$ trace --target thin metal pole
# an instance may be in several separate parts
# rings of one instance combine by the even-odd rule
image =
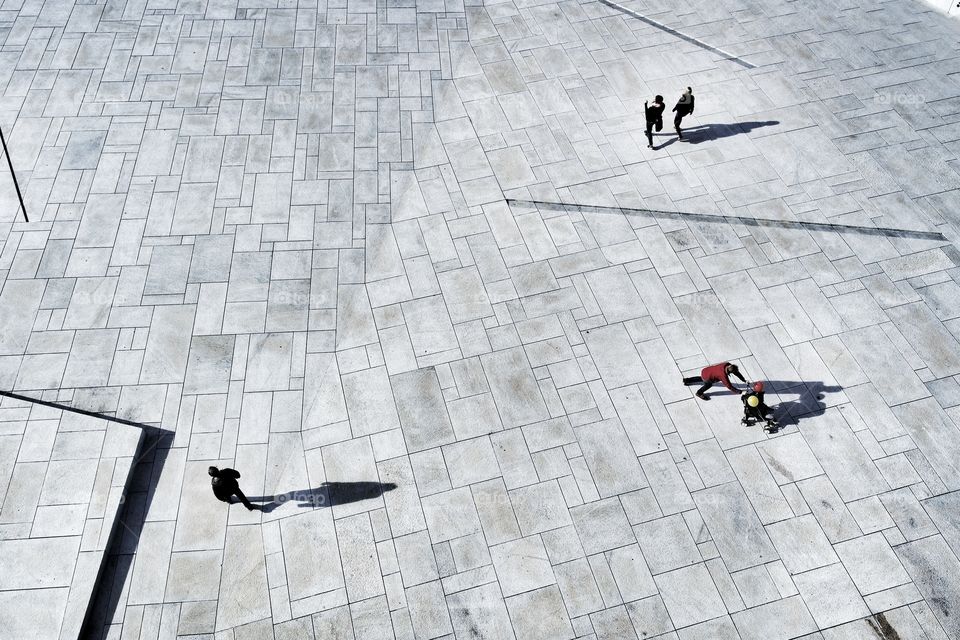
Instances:
[[[1,128],[0,131],[0,142],[2,142],[3,149],[7,159],[9,168],[19,200],[21,209],[22,209],[25,222],[29,222],[28,214],[27,213],[20,188],[17,180],[9,151]]]

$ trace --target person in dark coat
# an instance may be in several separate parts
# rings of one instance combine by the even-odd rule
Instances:
[[[764,421],[768,430],[775,428],[771,414],[773,409],[765,404],[764,391],[764,382],[758,381],[753,384],[751,389],[743,391],[741,397],[744,407],[744,416],[742,420],[743,425],[749,425],[758,421]]]
[[[653,104],[649,105],[645,100],[645,112],[646,126],[645,133],[648,140],[648,148],[654,149],[653,142],[652,133],[655,126],[657,131],[662,130],[662,115],[665,109],[662,95],[656,95]]]
[[[675,112],[674,123],[675,129],[679,139],[683,139],[682,133],[680,127],[682,119],[686,116],[694,113],[694,96],[691,87],[687,87],[687,91],[683,93],[672,111]]]
[[[716,383],[721,383],[730,390],[738,394],[741,392],[734,387],[730,381],[730,376],[736,376],[742,383],[747,384],[745,379],[736,365],[729,362],[723,362],[703,368],[700,376],[688,377],[683,379],[684,385],[689,385],[702,383],[701,388],[696,392],[696,396],[703,400],[710,400],[704,393]]]
[[[254,510],[259,507],[251,504],[239,487],[237,480],[241,477],[239,472],[231,468],[219,469],[213,465],[208,468],[208,473],[212,478],[211,483],[214,495],[220,500],[231,504],[233,495],[236,495],[240,502],[249,510]]]

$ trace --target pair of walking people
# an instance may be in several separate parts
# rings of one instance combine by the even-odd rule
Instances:
[[[662,95],[656,95],[652,105],[645,101],[645,112],[646,126],[645,133],[648,140],[648,148],[653,149],[653,131],[661,132],[663,124],[662,116],[665,109]],[[674,120],[674,125],[678,138],[682,140],[683,136],[680,126],[683,118],[693,113],[695,101],[691,86],[686,89],[671,112],[675,113]]]

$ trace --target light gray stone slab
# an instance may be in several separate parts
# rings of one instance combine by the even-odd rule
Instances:
[[[883,398],[891,405],[899,404],[926,397],[929,393],[913,372],[913,370],[879,326],[873,326],[842,334],[841,338]],[[897,371],[901,372],[895,379],[884,372]]]
[[[354,601],[364,600],[384,593],[384,584],[381,575],[381,568],[377,556],[373,533],[368,514],[362,513],[353,516],[337,519],[335,523],[337,545],[350,550],[348,554],[340,556],[348,599]],[[329,553],[329,548],[323,550]]]
[[[665,604],[675,625],[681,627],[693,625],[725,614],[726,609],[709,573],[703,563],[657,575],[655,579]]]
[[[424,497],[421,502],[431,538],[435,544],[481,531],[480,521],[468,486]]]
[[[131,604],[146,604],[163,600],[165,591],[174,538],[175,522],[150,522],[144,524],[141,534],[142,541],[137,548],[136,562],[134,564],[128,601]]]
[[[433,296],[402,303],[403,313],[411,339],[415,355],[419,358],[455,349],[459,346],[458,340],[442,297],[438,296]]]
[[[453,626],[457,636],[473,633],[486,637],[514,640],[516,636],[499,586],[495,583],[490,583],[447,595],[447,602]]]
[[[390,380],[396,402],[405,442],[409,451],[414,452],[446,444],[455,441],[454,432],[446,409],[435,369],[427,368],[404,373],[393,376]],[[368,403],[368,391],[365,384],[355,386],[357,404]]]
[[[306,355],[304,379],[303,407],[302,411],[304,428],[308,429],[346,420],[348,416],[338,364],[333,354],[320,353]]]
[[[904,435],[906,432],[896,416],[890,409],[885,399],[872,384],[867,384],[844,388],[844,393],[851,401],[857,412],[877,439],[884,440]]]
[[[366,288],[362,285],[342,285],[338,287],[337,304],[337,348],[343,350],[375,342],[377,341],[377,333]]]
[[[757,449],[777,483],[781,485],[802,480],[824,473],[813,453],[799,433],[793,433],[758,444]]]
[[[620,265],[588,272],[586,278],[608,324],[612,324],[647,315],[647,311],[641,298],[624,268]]]
[[[342,375],[344,396],[352,430],[355,436],[362,436],[397,428],[401,426],[397,405],[385,366]],[[412,410],[412,406],[407,405],[407,410]]]
[[[610,325],[604,327],[583,332],[585,342],[607,388],[612,389],[644,381],[649,379],[640,357],[623,325]]]
[[[182,602],[213,600],[218,598],[220,586],[222,554],[220,549],[213,550],[175,553],[170,555],[169,570],[166,574],[167,579],[164,600],[174,600]]]
[[[437,580],[406,590],[406,598],[414,632],[419,637],[441,637],[453,631],[441,583]]]
[[[577,531],[580,536],[585,552],[589,555],[635,543],[636,539],[627,519],[620,501],[616,498],[609,498],[598,501],[570,508],[570,513]]]
[[[509,596],[554,584],[556,580],[545,549],[539,536],[530,536],[491,547],[490,553],[504,596]]]
[[[702,562],[702,558],[682,516],[678,514],[643,523],[633,527],[638,541],[647,559],[646,563],[654,575]]]
[[[750,351],[719,299],[711,292],[704,292],[674,298],[678,309],[695,337],[698,344],[708,360],[712,362],[730,361],[748,355]]]
[[[33,637],[53,638],[58,637],[67,603],[69,587],[35,590],[0,591],[0,620],[4,629],[14,637],[22,638]]]
[[[45,589],[70,586],[81,539],[77,536],[70,537],[18,539],[0,541],[0,591],[35,589]]]
[[[516,513],[516,519],[525,535],[552,529],[570,524],[566,503],[559,485],[554,481],[540,483],[512,490],[510,494],[510,499]],[[544,477],[549,478],[554,476],[541,472]],[[549,468],[551,464],[547,464],[544,468]],[[564,469],[570,469],[564,465]]]
[[[221,580],[221,588],[217,608],[217,630],[226,629],[269,617],[270,611],[267,580],[261,533],[258,526],[236,526],[228,529],[224,546],[224,561]],[[306,553],[308,549],[300,548],[301,553]],[[302,568],[310,563],[304,562]],[[300,583],[291,581],[291,585]]]
[[[731,322],[741,331],[767,325],[778,321],[778,316],[768,305],[760,291],[745,271],[741,271],[710,278],[711,286],[725,309],[729,310]]]
[[[647,406],[642,394],[637,386],[632,385],[610,390],[609,395],[616,409],[623,428],[626,432],[634,451],[637,456],[641,456],[666,449],[663,437]]]
[[[786,640],[799,637],[815,632],[818,627],[801,597],[797,595],[743,611],[731,614],[740,637],[745,640]]]
[[[665,451],[644,456],[640,460],[645,477],[656,498],[658,504],[664,515],[682,512],[693,507],[694,502],[680,474],[676,464],[669,453]]]
[[[761,522],[767,524],[791,517],[793,513],[790,507],[760,454],[752,447],[747,446],[728,452],[727,458],[732,468],[739,479]]]
[[[639,546],[635,544],[622,547],[606,552],[606,559],[623,601],[634,601],[657,594],[657,587],[644,556]]]
[[[870,612],[842,564],[838,563],[810,571],[794,577],[794,581],[810,612],[819,627],[826,628],[868,616]]]
[[[929,398],[897,406],[892,410],[944,484],[951,490],[960,489],[960,430],[951,418],[942,410],[934,399]]]
[[[960,495],[956,491],[933,497],[923,501],[924,508],[948,544],[955,553],[960,549],[960,511],[956,507],[960,501]]]
[[[815,518],[810,514],[767,525],[766,530],[786,568],[793,575],[838,562],[838,558]]]
[[[647,485],[644,476],[630,441],[617,419],[610,419],[576,429],[577,438],[593,478],[601,497],[607,497],[643,488]]]
[[[694,495],[696,505],[729,571],[736,571],[778,559],[777,553],[739,483],[730,483],[698,491]]]
[[[801,434],[843,499],[849,501],[880,493],[888,487],[886,482],[856,436],[850,429],[841,413],[835,409],[827,409],[822,415],[808,418],[800,423]]]
[[[305,513],[300,513],[280,521],[280,532],[284,553],[288,587],[291,599],[299,599],[322,593],[345,586],[345,578],[341,567],[338,541],[331,510],[313,510]],[[229,626],[237,626],[233,623],[225,623]]]
[[[445,464],[453,487],[468,485],[501,476],[497,459],[489,437],[479,437],[446,445],[442,447]]]
[[[43,295],[43,288],[30,281],[7,281],[0,292],[0,352],[4,355],[18,355],[23,354],[26,348],[37,311]]]
[[[604,609],[604,604],[589,564],[585,558],[580,558],[554,567],[557,582],[567,610],[572,617],[577,617]]]
[[[835,549],[846,570],[861,594],[871,594],[909,582],[910,578],[885,538],[879,532],[837,544]]]
[[[672,298],[657,273],[655,269],[646,269],[629,274],[646,307],[653,319],[658,325],[677,321],[681,319],[680,313]]]
[[[486,540],[489,545],[493,545],[520,537],[521,531],[515,511],[512,507],[511,498],[506,489],[503,480],[498,478],[472,486],[471,489]],[[567,509],[564,504],[564,515]]]
[[[191,341],[184,380],[184,389],[186,393],[226,393],[228,390],[234,354],[234,336],[196,336]]]
[[[573,630],[560,593],[555,585],[517,595],[506,599],[506,603],[514,630],[518,638],[528,638],[532,640],[568,640],[575,637]]]
[[[917,302],[892,308],[885,311],[903,335],[937,378],[960,374],[960,343],[924,302]]]
[[[545,404],[523,349],[518,347],[480,356],[492,394],[505,427],[509,428],[540,421],[548,417]]]
[[[862,535],[857,520],[848,508],[834,486],[826,475],[822,475],[796,483],[805,501],[818,521],[828,539],[834,543]]]
[[[186,369],[190,344],[190,337],[194,316],[194,308],[189,306],[164,306],[155,308],[146,347],[140,380],[142,384],[171,383],[183,381]]]

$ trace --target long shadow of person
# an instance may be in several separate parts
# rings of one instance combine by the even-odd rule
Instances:
[[[684,139],[692,144],[723,138],[750,132],[761,127],[772,126],[781,123],[775,120],[769,121],[760,121],[742,122],[723,124],[718,123],[701,125],[683,128]]]
[[[325,482],[319,487],[291,491],[273,496],[259,496],[247,497],[253,503],[261,502],[260,510],[268,513],[288,502],[296,502],[299,508],[322,508],[362,501],[379,497],[385,492],[394,490],[398,485],[391,483],[384,483],[368,481],[356,482]]]

